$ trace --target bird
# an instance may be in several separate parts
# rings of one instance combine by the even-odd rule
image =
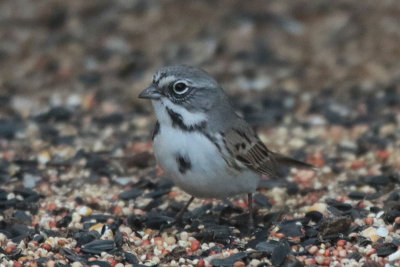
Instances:
[[[174,65],[162,67],[154,74],[151,85],[139,94],[139,98],[151,100],[157,119],[152,136],[153,144],[153,149],[157,163],[172,180],[174,184],[190,195],[190,199],[175,217],[179,220],[195,198],[206,198],[225,199],[236,195],[248,194],[249,224],[253,227],[253,196],[262,174],[277,178],[280,166],[287,166],[310,169],[314,168],[312,165],[272,151],[267,148],[250,125],[236,113],[225,91],[212,76],[202,69],[187,65]]]

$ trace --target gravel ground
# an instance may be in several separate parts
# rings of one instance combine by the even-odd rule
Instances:
[[[264,3],[253,1],[102,1],[33,1],[0,1],[0,265],[5,266],[258,266],[396,266],[400,264],[400,61],[400,3],[396,1],[269,1]],[[173,218],[190,197],[176,187],[156,166],[151,147],[151,135],[154,119],[149,103],[137,100],[137,93],[150,83],[152,74],[161,65],[186,63],[203,67],[224,85],[238,110],[257,130],[261,138],[272,149],[318,166],[318,172],[281,169],[283,180],[262,179],[254,199],[256,210],[256,229],[252,231],[247,228],[247,204],[242,196],[224,201],[195,199],[181,224],[175,224]]]

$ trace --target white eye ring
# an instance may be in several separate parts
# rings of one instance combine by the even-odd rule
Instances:
[[[182,81],[178,81],[173,84],[173,89],[174,93],[178,94],[179,95],[185,94],[189,89],[189,87],[188,87],[186,82]]]

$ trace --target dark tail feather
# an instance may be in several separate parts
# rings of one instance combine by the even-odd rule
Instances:
[[[294,159],[280,154],[274,153],[274,160],[280,165],[284,165],[284,166],[300,168],[305,169],[311,169],[316,170],[316,167],[310,164]]]

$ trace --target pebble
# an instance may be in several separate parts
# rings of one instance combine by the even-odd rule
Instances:
[[[172,236],[168,236],[170,237],[167,237],[165,241],[166,241],[166,243],[170,246],[175,244],[176,243],[176,239]]]
[[[0,233],[0,242],[5,242],[3,241],[7,240],[7,236],[2,233]]]
[[[347,251],[343,249],[339,250],[339,256],[343,258],[346,257],[347,253]]]
[[[373,225],[374,221],[374,218],[370,217],[367,217],[365,220],[366,225]]]
[[[184,231],[180,233],[180,240],[183,241],[187,241],[188,239],[188,233]]]
[[[313,211],[317,211],[323,214],[324,213],[326,212],[327,206],[325,203],[317,203],[309,207],[306,211],[307,213]]]
[[[238,261],[236,262],[235,262],[233,266],[236,267],[245,267],[245,263],[242,261]]]
[[[197,240],[193,240],[191,243],[191,251],[195,252],[196,251],[198,250],[200,246],[200,242]]]
[[[128,236],[132,233],[132,229],[129,227],[127,227],[123,225],[122,224],[119,228],[120,231],[127,234]]]
[[[389,233],[389,230],[387,228],[383,227],[379,227],[376,232],[377,232],[377,236],[378,235],[381,237],[387,237]]]
[[[317,246],[312,246],[308,251],[309,253],[313,255],[313,254],[317,253],[319,249],[318,248]]]
[[[310,265],[316,264],[316,259],[314,258],[308,258],[304,260],[304,262],[307,266]]]
[[[257,259],[252,259],[250,262],[250,266],[253,266],[251,267],[255,266],[254,267],[257,266],[261,263],[261,261]]]
[[[365,237],[370,239],[374,242],[376,242],[377,241],[379,237],[375,228],[374,227],[370,227],[362,231],[362,235]]]
[[[324,256],[316,256],[315,259],[316,263],[320,264],[321,266],[324,262],[325,258]]]
[[[397,251],[393,253],[388,256],[388,259],[391,263],[392,261],[396,261],[400,260],[400,250],[397,250]]]
[[[90,216],[92,213],[92,209],[90,207],[84,206],[82,208],[81,206],[78,210],[78,214],[82,216]]]

